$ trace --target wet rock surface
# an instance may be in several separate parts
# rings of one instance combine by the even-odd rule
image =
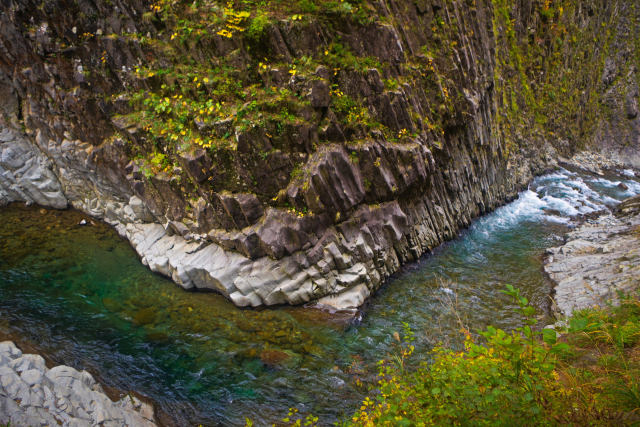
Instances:
[[[568,316],[575,310],[617,301],[619,292],[628,293],[640,287],[640,196],[635,196],[624,201],[611,213],[607,213],[586,222],[568,234],[564,245],[549,249],[544,269],[555,284],[555,302],[559,311]]]
[[[152,407],[133,396],[127,396],[116,402],[109,399],[100,386],[88,372],[76,370],[70,367],[61,365],[48,369],[43,358],[35,354],[24,354],[10,341],[0,342],[0,423],[21,426],[50,426],[54,425],[75,426],[155,426],[154,416]]]
[[[619,174],[625,174],[625,171],[629,172],[634,176],[632,168],[638,168],[639,163],[637,161],[638,154],[637,149],[629,149],[626,154],[618,151],[589,152],[585,151],[577,153],[569,159],[559,159],[559,164],[567,165],[574,168],[581,169],[600,176],[613,172]]]

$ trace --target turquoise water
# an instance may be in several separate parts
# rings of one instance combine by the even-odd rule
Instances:
[[[480,219],[457,238],[399,272],[370,300],[361,321],[353,322],[315,310],[285,307],[259,310],[240,310],[215,293],[188,293],[142,266],[132,248],[104,224],[77,225],[86,216],[74,211],[62,212],[14,205],[0,210],[0,334],[18,336],[57,362],[89,370],[107,385],[123,391],[132,390],[151,398],[170,420],[178,424],[241,425],[248,416],[260,424],[278,421],[292,407],[316,414],[326,423],[350,416],[366,391],[365,385],[375,379],[375,362],[393,352],[397,345],[392,335],[407,321],[417,335],[417,348],[425,352],[440,340],[453,346],[460,344],[460,322],[474,330],[490,323],[511,329],[520,321],[512,312],[508,299],[499,292],[507,282],[518,286],[537,306],[542,320],[548,311],[550,286],[541,272],[543,249],[558,244],[577,216],[615,205],[615,201],[640,192],[640,184],[632,177],[595,177],[562,170],[535,180],[517,200]],[[617,187],[622,180],[628,189]]]

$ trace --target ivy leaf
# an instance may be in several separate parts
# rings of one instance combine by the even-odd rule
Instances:
[[[587,326],[589,321],[587,318],[581,318],[575,317],[570,319],[569,324],[569,328],[570,332],[580,332],[586,329]]]
[[[553,329],[543,329],[542,333],[543,335],[543,341],[547,344],[552,346],[557,343],[557,338],[556,331]]]
[[[568,353],[571,349],[569,345],[565,343],[557,343],[550,349],[551,353],[555,354],[559,354]]]

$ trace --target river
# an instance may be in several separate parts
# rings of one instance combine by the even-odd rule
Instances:
[[[243,425],[247,416],[259,425],[275,422],[284,417],[291,406],[318,415],[323,424],[350,417],[367,391],[366,387],[375,377],[375,362],[396,351],[395,331],[401,334],[404,321],[415,331],[417,352],[424,358],[435,344],[460,345],[460,323],[476,330],[490,324],[509,329],[520,323],[509,300],[500,292],[508,282],[521,289],[539,310],[541,321],[548,321],[551,286],[541,271],[544,249],[561,243],[563,234],[577,222],[578,216],[616,205],[617,201],[640,192],[640,184],[630,171],[620,176],[600,177],[562,169],[536,179],[516,200],[479,219],[456,238],[398,272],[372,298],[357,321],[311,309],[289,307],[255,310],[238,309],[218,294],[187,292],[145,268],[129,245],[107,226],[95,220],[85,227],[78,223],[87,216],[75,211],[59,211],[15,205],[0,209],[0,334],[20,337],[56,362],[91,371],[105,384],[120,390],[134,390],[152,399],[165,415],[178,424]]]

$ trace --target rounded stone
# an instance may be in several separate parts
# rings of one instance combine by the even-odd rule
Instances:
[[[16,347],[14,343],[10,341],[5,341],[0,343],[0,354],[2,354],[12,359],[14,359],[22,356],[22,351]]]
[[[36,369],[30,369],[23,371],[21,375],[21,378],[27,385],[32,386],[41,383],[41,382],[43,378],[43,373],[40,371]]]

